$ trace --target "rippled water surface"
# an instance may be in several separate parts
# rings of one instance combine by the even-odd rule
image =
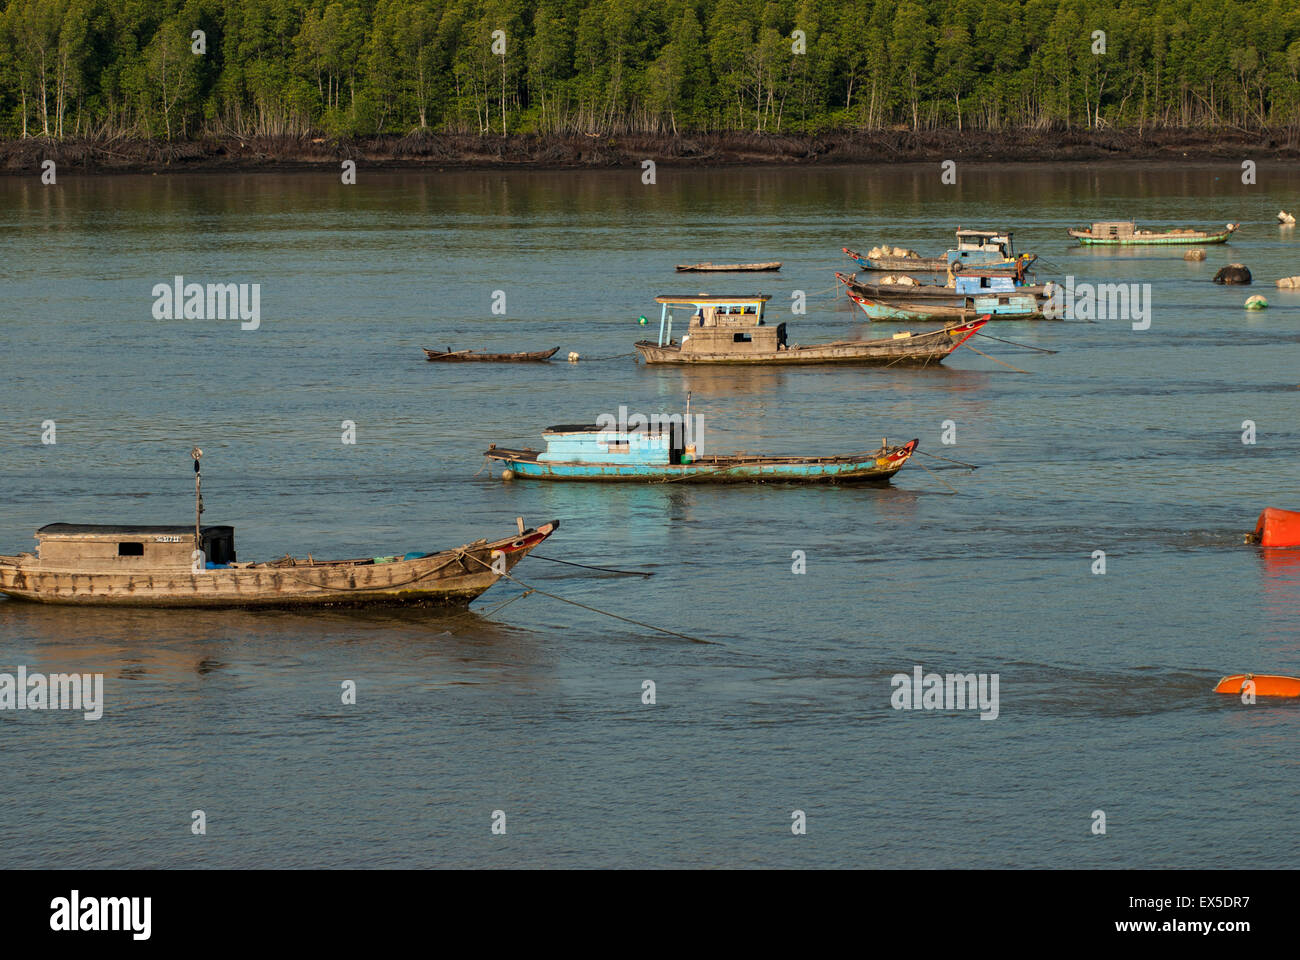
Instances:
[[[655,575],[624,578],[529,558],[515,574],[544,592],[708,641],[694,643],[545,597],[502,582],[466,611],[256,612],[67,610],[0,601],[0,670],[103,672],[107,703],[102,721],[59,712],[0,712],[7,783],[0,819],[0,866],[754,866],[1009,867],[1292,866],[1300,852],[1296,703],[1242,704],[1209,691],[1225,672],[1300,672],[1300,559],[1241,545],[1263,505],[1300,509],[1300,294],[1273,289],[1274,278],[1300,273],[1300,241],[1273,214],[1300,206],[1300,172],[1262,165],[1255,187],[1225,164],[962,167],[957,187],[941,185],[936,165],[800,170],[660,171],[653,186],[639,172],[366,173],[351,187],[326,174],[200,175],[0,179],[0,554],[31,550],[33,529],[49,521],[183,523],[193,515],[189,446],[204,447],[205,521],[235,523],[240,558],[370,555],[446,547],[558,517],[563,524],[542,555]],[[1045,276],[1151,284],[1152,323],[995,323],[992,335],[1060,352],[1036,353],[984,339],[973,344],[1026,375],[963,348],[940,369],[660,370],[627,357],[662,292],[766,292],[797,343],[898,331],[866,324],[834,290],[841,248],[889,242],[937,255],[959,225],[1013,225],[1019,247],[1042,256]],[[974,473],[919,456],[886,489],[507,484],[480,467],[487,443],[536,444],[541,428],[618,410],[679,410],[690,392],[710,450],[824,453],[919,437],[923,451],[980,465]],[[1189,264],[1176,248],[1094,252],[1070,245],[1066,227],[1127,216],[1157,224],[1242,222],[1234,241]],[[891,674],[924,670],[999,674],[1000,716],[891,710]],[[152,319],[152,286],[173,279],[261,284],[261,323]],[[523,366],[427,365],[420,347],[578,350],[583,362]],[[676,262],[783,259],[779,275],[677,277]],[[1214,286],[1211,275],[1232,260],[1255,272],[1254,288]],[[791,836],[794,809],[807,811],[808,835]],[[191,835],[191,811],[206,812],[208,835]],[[808,295],[807,316],[789,316],[795,290]],[[1252,291],[1271,300],[1267,311],[1241,309]],[[1092,811],[1106,811],[1107,836],[1091,835]],[[507,835],[490,834],[492,811],[506,811]],[[57,444],[40,443],[44,420],[56,421]],[[643,680],[656,682],[657,704],[641,703]],[[347,679],[357,682],[357,704],[339,702]],[[342,421],[356,423],[356,445],[341,443]]]

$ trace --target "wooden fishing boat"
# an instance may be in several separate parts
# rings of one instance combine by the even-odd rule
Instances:
[[[1214,692],[1223,694],[1240,695],[1247,689],[1246,684],[1252,681],[1254,695],[1259,696],[1300,697],[1300,678],[1281,675],[1253,674],[1238,674],[1222,677],[1215,686]]]
[[[774,456],[739,453],[719,456],[696,456],[690,418],[677,414],[652,419],[644,425],[557,425],[544,430],[545,451],[506,449],[491,445],[485,456],[504,465],[503,479],[528,479],[562,481],[734,483],[887,483],[916,451],[917,439],[896,446],[883,439],[880,448],[868,452],[826,456]]]
[[[1051,296],[1052,284],[1026,284],[1013,273],[982,271],[974,271],[967,273],[953,274],[949,284],[923,282],[865,283],[858,280],[855,275],[836,272],[836,278],[851,292],[865,297],[895,300],[923,300],[927,302],[952,303],[968,296],[998,293],[1011,293],[1043,297]]]
[[[237,561],[233,526],[198,524],[202,507],[196,454],[196,521],[194,525],[95,525],[55,523],[36,530],[37,552],[0,557],[0,592],[14,599],[54,604],[166,607],[239,607],[352,606],[386,604],[464,605],[488,589],[558,528],[558,520],[527,530],[519,517],[516,532],[493,540],[480,539],[451,549],[332,561],[289,557],[263,562]]]
[[[993,320],[1037,320],[1050,318],[1045,308],[1049,297],[1018,293],[996,293],[972,296],[960,296],[949,301],[895,300],[868,297],[850,289],[848,295],[873,322],[965,322],[981,317]]]
[[[443,351],[424,349],[427,361],[460,362],[474,361],[481,362],[546,362],[560,349],[556,347],[549,350],[512,353],[482,353],[472,350],[464,350],[454,351],[450,349]]]
[[[1118,246],[1125,245],[1165,245],[1226,243],[1231,235],[1239,228],[1239,223],[1228,223],[1222,231],[1213,232],[1191,228],[1173,228],[1165,230],[1139,230],[1134,221],[1115,221],[1111,222],[1095,222],[1087,229],[1072,228],[1067,231],[1070,236],[1079,240],[1082,245]]]
[[[780,261],[766,262],[727,264],[702,263],[692,264],[680,264],[676,266],[676,272],[766,272],[779,271],[782,265]]]
[[[984,326],[986,317],[919,334],[904,332],[885,339],[847,340],[804,346],[787,343],[786,324],[766,325],[763,315],[769,296],[697,296],[662,296],[655,299],[662,307],[658,341],[642,340],[634,345],[639,356],[648,364],[817,364],[836,363],[894,365],[939,363]],[[673,309],[688,311],[687,330],[680,343],[672,337]]]
[[[940,257],[927,258],[915,255],[902,257],[881,253],[875,256],[861,254],[842,246],[842,251],[857,263],[862,270],[913,273],[945,273],[954,263],[966,266],[993,267],[997,266],[1012,267],[1022,258],[1030,262],[1036,259],[1035,254],[1025,254],[1019,259],[1014,251],[1012,231],[994,230],[959,229],[956,233],[957,246]]]

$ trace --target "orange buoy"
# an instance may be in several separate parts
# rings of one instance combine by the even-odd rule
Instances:
[[[1288,511],[1275,508],[1265,508],[1259,517],[1255,530],[1249,538],[1250,542],[1266,547],[1300,547],[1300,512]]]
[[[1259,696],[1300,697],[1300,678],[1277,675],[1249,674],[1237,674],[1223,677],[1216,685],[1214,692],[1237,695],[1242,693],[1247,681],[1253,681],[1255,685],[1254,693]]]

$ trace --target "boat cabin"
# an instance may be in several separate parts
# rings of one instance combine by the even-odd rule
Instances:
[[[949,264],[956,262],[985,263],[1000,259],[1011,259],[1015,258],[1012,232],[1008,230],[992,230],[960,229],[956,231],[957,247],[946,254]]]
[[[192,567],[195,544],[194,526],[174,525],[93,525],[56,523],[47,525],[36,531],[39,565],[51,568],[123,572]],[[201,530],[203,548],[208,567],[225,565],[235,561],[233,526],[203,526]]]
[[[639,426],[628,425],[611,429],[606,425],[563,425],[550,427],[542,432],[548,447],[536,458],[543,463],[656,465],[682,463],[687,439],[682,414],[651,416],[649,423]]]
[[[765,307],[771,296],[711,296],[702,294],[693,297],[663,296],[655,298],[662,308],[658,347],[673,346],[672,329],[675,317],[683,328],[680,350],[684,353],[746,353],[765,354],[775,352],[787,346],[785,324],[781,323],[773,327],[767,325],[764,317]]]
[[[1137,233],[1135,221],[1117,221],[1115,222],[1096,222],[1091,224],[1090,232],[1093,237],[1110,237],[1115,238],[1132,236]]]
[[[955,275],[953,286],[956,293],[969,295],[1008,292],[1015,292],[1017,288],[1015,277],[1010,275],[972,274]]]

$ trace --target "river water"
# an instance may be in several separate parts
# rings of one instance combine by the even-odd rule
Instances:
[[[1300,672],[1300,560],[1242,545],[1262,506],[1300,507],[1300,294],[1274,290],[1271,280],[1300,272],[1300,238],[1273,222],[1278,208],[1300,208],[1300,171],[1262,163],[1253,186],[1224,164],[965,166],[944,186],[937,165],[696,171],[527,172],[367,173],[349,187],[322,173],[0,179],[0,554],[32,549],[31,531],[48,521],[184,523],[193,517],[190,445],[204,447],[205,522],[235,524],[240,559],[373,555],[443,548],[556,518],[563,526],[540,555],[654,575],[628,578],[529,558],[517,578],[550,594],[707,641],[693,643],[534,593],[493,611],[524,588],[503,581],[466,611],[255,612],[71,610],[0,601],[0,670],[103,672],[105,714],[0,711],[7,786],[0,818],[0,867],[627,866],[1017,867],[1292,866],[1300,852],[1296,705],[1213,695],[1226,672]],[[1025,374],[962,348],[941,369],[651,369],[628,358],[633,341],[658,329],[658,293],[765,292],[796,343],[897,331],[866,324],[834,290],[841,249],[887,242],[939,254],[958,226],[1010,225],[1052,278],[1150,284],[1151,322],[995,323],[992,335],[1059,352],[1035,353],[985,339],[972,344]],[[979,465],[974,473],[918,456],[885,488],[532,485],[479,472],[488,443],[535,444],[547,424],[593,421],[600,413],[680,411],[689,390],[708,451],[837,452],[919,437],[922,451]],[[1232,243],[1191,264],[1174,247],[1092,252],[1072,245],[1066,227],[1129,217],[1158,224],[1242,222]],[[154,320],[152,288],[179,274],[189,282],[260,283],[260,328],[243,330],[238,320]],[[915,669],[999,676],[998,718],[967,710],[894,711],[890,676]],[[577,350],[583,362],[498,366],[426,364],[421,347]],[[782,259],[780,274],[678,278],[677,262]],[[1220,288],[1209,279],[1227,261],[1245,262],[1262,284]],[[1252,291],[1271,300],[1267,311],[1242,310]],[[790,315],[795,290],[807,295],[807,315]],[[807,835],[791,833],[794,810],[805,811]]]

